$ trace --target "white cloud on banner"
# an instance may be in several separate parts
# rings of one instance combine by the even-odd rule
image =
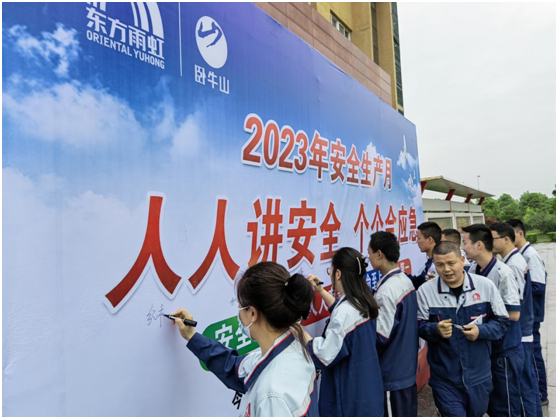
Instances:
[[[68,77],[70,62],[77,60],[80,49],[77,38],[77,31],[74,29],[66,29],[63,24],[57,23],[56,28],[52,33],[46,32],[42,32],[42,39],[35,38],[30,34],[25,26],[17,25],[12,26],[8,31],[9,36],[13,39],[17,50],[24,56],[33,58],[37,60],[40,58],[44,59],[53,64],[59,63],[53,70],[60,77]]]
[[[180,126],[173,136],[172,145],[170,152],[173,159],[187,157],[191,157],[197,154],[201,140],[202,131],[199,124],[200,114],[196,113],[192,115],[189,115],[186,119]]]
[[[411,169],[417,166],[417,160],[414,158],[407,152],[406,147],[406,143],[405,136],[403,136],[404,148],[399,154],[399,158],[397,162],[397,165],[402,167],[405,171],[407,168],[407,164],[409,165],[409,169]]]
[[[409,194],[412,200],[412,205],[416,208],[422,205],[422,194],[421,185],[418,181],[417,183],[412,182],[412,178],[409,178],[409,180],[400,179]]]
[[[143,141],[146,135],[130,107],[118,98],[103,90],[98,90],[78,82],[57,84],[50,88],[20,95],[10,90],[3,94],[3,112],[12,119],[22,132],[33,138],[49,142],[58,142],[80,148],[84,147],[107,146],[126,140],[126,144],[132,144],[137,141]]]

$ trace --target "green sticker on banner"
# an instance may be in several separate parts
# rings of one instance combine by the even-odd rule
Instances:
[[[238,320],[236,316],[234,316],[227,319],[211,324],[203,331],[203,335],[211,339],[218,341],[228,348],[236,350],[239,355],[243,355],[259,347],[258,343],[244,335],[238,325]],[[205,364],[201,361],[199,362],[204,370],[209,371]]]

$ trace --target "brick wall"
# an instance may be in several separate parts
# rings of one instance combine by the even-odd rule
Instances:
[[[286,3],[256,2],[254,4],[308,43],[343,70],[391,106],[393,107],[391,89],[391,77],[355,45],[340,33],[321,15],[307,3],[301,2]]]

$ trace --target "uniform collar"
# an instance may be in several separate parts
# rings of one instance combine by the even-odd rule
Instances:
[[[374,290],[377,291],[388,279],[401,272],[400,268],[395,268],[391,270],[384,276],[382,278],[376,285]]]
[[[463,292],[466,292],[471,291],[475,289],[473,281],[471,277],[468,273],[464,271],[464,275],[465,275],[462,287]],[[439,275],[438,280],[438,293],[452,293],[450,288],[449,287],[443,280]]]
[[[524,254],[526,250],[530,247],[530,243],[528,242],[519,250],[522,255]]]
[[[294,341],[294,337],[291,331],[288,331],[275,340],[274,344],[268,351],[259,361],[252,371],[244,381],[247,390],[251,387],[254,382],[256,382],[260,374],[264,371],[268,364],[284,350]]]
[[[479,275],[487,277],[491,270],[495,265],[497,261],[497,259],[493,256],[491,260],[487,266],[478,273]],[[477,263],[477,268],[481,268],[480,267]]]
[[[507,263],[512,256],[519,253],[517,249],[515,247],[514,249],[507,254],[507,255],[502,258],[502,261],[505,263]]]

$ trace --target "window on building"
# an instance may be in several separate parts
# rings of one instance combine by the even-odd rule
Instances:
[[[373,56],[374,62],[378,65],[380,65],[379,60],[378,37],[377,23],[376,4],[375,2],[371,2],[372,27],[373,43]]]
[[[397,99],[397,103],[400,107],[404,107],[403,103],[402,80],[400,48],[399,42],[398,23],[397,2],[391,2],[393,30],[394,44],[395,72]]]
[[[348,39],[351,40],[351,31],[342,23],[340,21],[334,14],[331,14],[331,24],[341,33]]]

